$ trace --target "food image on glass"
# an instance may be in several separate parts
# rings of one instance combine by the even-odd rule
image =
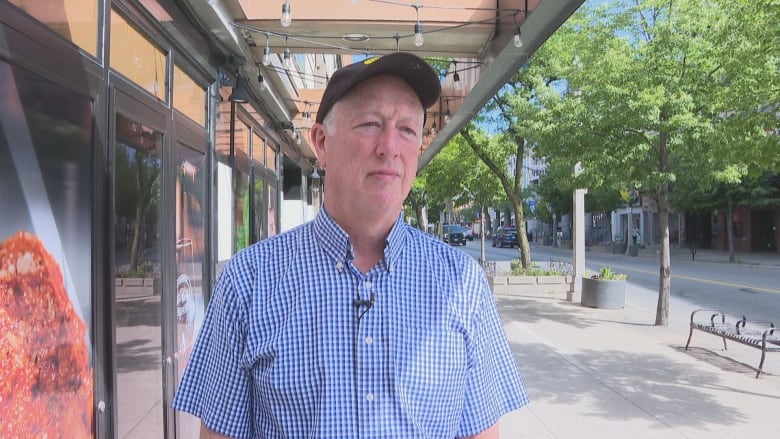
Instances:
[[[60,266],[34,234],[19,232],[0,243],[0,438],[47,437],[87,438],[93,436],[93,381],[85,322],[77,313],[66,291]]]

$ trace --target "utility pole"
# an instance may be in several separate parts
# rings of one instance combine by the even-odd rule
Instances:
[[[585,270],[585,224],[584,197],[588,189],[580,188],[576,188],[573,194],[573,202],[574,206],[573,213],[573,262],[573,287],[574,289],[571,301],[576,303],[581,301],[582,285],[582,277]],[[577,162],[574,166],[573,170],[575,177],[582,173],[582,166],[581,162]]]

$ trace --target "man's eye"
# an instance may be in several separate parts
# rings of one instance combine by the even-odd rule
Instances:
[[[410,127],[406,126],[403,126],[399,129],[404,133],[412,136],[416,136],[417,134],[416,130]]]

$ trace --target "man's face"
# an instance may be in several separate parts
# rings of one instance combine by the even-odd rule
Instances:
[[[374,216],[381,214],[396,218],[416,176],[424,112],[420,102],[413,90],[401,79],[394,76],[377,76],[361,83],[354,88],[333,107],[323,126],[313,128],[312,138],[321,164],[326,171],[325,182],[325,199],[326,207],[330,213],[339,216],[350,213]]]

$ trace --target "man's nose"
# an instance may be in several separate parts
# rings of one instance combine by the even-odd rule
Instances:
[[[400,132],[394,127],[390,125],[385,125],[380,132],[377,144],[377,154],[381,156],[389,156],[391,157],[399,155],[400,149]]]

